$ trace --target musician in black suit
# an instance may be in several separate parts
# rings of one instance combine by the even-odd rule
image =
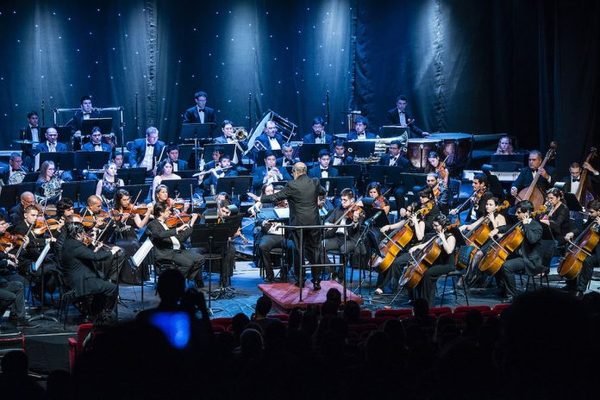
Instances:
[[[275,203],[287,198],[290,210],[290,225],[299,226],[320,225],[320,220],[318,206],[318,197],[325,193],[318,180],[309,178],[307,174],[307,168],[305,164],[300,162],[295,164],[292,170],[293,180],[288,182],[284,189],[271,195],[258,197],[252,193],[247,194],[252,198],[263,203]],[[322,258],[320,248],[320,231],[313,229],[305,229],[303,235],[303,254],[311,264],[322,264]],[[294,267],[296,277],[299,277],[299,265],[304,262],[299,259],[300,232],[294,229],[291,234],[296,250]],[[320,290],[320,271],[317,267],[313,267],[311,272],[314,290]],[[303,286],[304,282],[297,281],[297,285]]]
[[[235,136],[235,130],[234,132],[233,122],[229,120],[224,120],[221,126],[221,128],[223,135],[219,136],[215,138],[214,143],[221,144],[233,144],[235,145],[232,162],[237,165],[237,164],[241,164],[242,158],[248,147],[248,140],[237,140]]]
[[[104,151],[112,153],[112,147],[108,144],[102,142],[102,133],[100,127],[93,127],[90,137],[90,142],[84,144],[81,149],[83,151]]]
[[[188,169],[188,162],[184,160],[179,159],[179,150],[178,145],[171,145],[166,148],[167,159],[172,163],[174,168],[174,172],[177,172]]]
[[[256,238],[258,245],[257,255],[260,259],[265,272],[265,282],[270,283],[275,280],[270,251],[276,248],[286,249],[287,265],[291,265],[293,262],[294,242],[289,237],[281,226],[284,225],[281,221],[270,221],[260,216],[256,218],[255,226],[260,228],[259,234]],[[275,209],[289,208],[286,200],[284,200],[275,205]],[[287,276],[287,271],[281,271],[282,280],[285,280]]]
[[[32,111],[27,114],[27,126],[20,129],[19,140],[26,140],[34,142],[40,142],[43,138],[43,133],[39,124],[39,117],[36,111]],[[24,160],[24,164],[31,170],[34,166],[34,148],[33,144],[21,144],[22,155]]]
[[[410,162],[404,155],[401,148],[402,144],[400,141],[392,141],[388,148],[388,152],[380,158],[379,165],[400,167],[404,171],[408,171],[410,168]]]
[[[600,245],[596,245],[591,255],[588,255],[583,262],[581,271],[575,279],[567,280],[565,289],[572,293],[578,297],[582,297],[587,288],[592,277],[594,268],[600,267]],[[581,231],[572,230],[565,235],[564,239],[567,241],[572,241],[581,233],[589,228],[592,228],[592,225],[600,226],[600,201],[596,200],[592,200],[587,207],[589,215],[587,223],[582,227]]]
[[[325,178],[336,177],[340,175],[337,169],[329,166],[331,159],[328,149],[322,149],[319,153],[319,164],[309,170],[308,176],[312,178]]]
[[[511,187],[511,195],[516,197],[519,191],[529,186],[533,181],[535,177],[539,174],[540,176],[537,182],[536,186],[545,193],[545,191],[551,187],[552,181],[552,169],[550,168],[546,169],[541,166],[543,158],[541,152],[537,150],[534,150],[529,153],[528,166],[521,169],[519,174]]]
[[[145,167],[147,171],[151,171],[159,161],[159,158],[165,145],[163,141],[158,140],[159,132],[157,128],[152,126],[146,129],[146,138],[135,139],[131,147],[129,155],[129,163],[131,168]]]
[[[214,109],[206,106],[207,98],[207,93],[203,91],[199,91],[195,93],[194,98],[196,105],[186,110],[184,114],[183,121],[185,123],[212,123],[216,122],[216,117]]]
[[[323,117],[314,117],[312,124],[312,132],[304,136],[302,140],[303,143],[308,144],[320,143],[331,144],[333,143],[333,135],[325,133],[325,123]]]
[[[277,126],[274,121],[267,121],[264,132],[259,135],[255,140],[261,144],[255,144],[255,154],[259,151],[266,150],[274,151],[275,150],[281,150],[282,146],[285,141],[282,135],[277,132]]]
[[[331,166],[345,165],[354,164],[354,159],[351,155],[347,154],[346,143],[343,139],[337,139],[334,144],[334,150],[331,156],[331,161],[332,159]]]
[[[297,157],[293,157],[294,149],[290,143],[284,143],[281,150],[282,152],[282,157],[277,158],[276,165],[280,167],[289,167],[293,166],[297,162],[302,161]]]
[[[0,169],[0,179],[5,185],[12,184],[17,184],[22,182],[27,172],[29,172],[28,168],[23,165],[23,160],[21,156],[18,152],[14,152],[10,154],[9,162],[7,166]]]
[[[107,250],[102,249],[103,245],[99,245],[94,249],[86,247],[82,241],[84,230],[81,217],[75,215],[67,217],[66,230],[66,238],[60,252],[61,256],[61,262],[60,266],[66,285],[75,291],[75,296],[79,298],[90,295],[104,296],[104,304],[99,306],[97,310],[91,310],[93,316],[101,312],[103,316],[111,314],[116,306],[118,295],[118,287],[109,281],[102,279],[93,265],[100,262],[106,262],[118,253],[121,249],[115,246],[111,247]],[[92,301],[93,305],[98,303]]]
[[[87,95],[81,97],[80,102],[81,105],[80,110],[77,111],[71,119],[67,125],[71,127],[72,134],[73,136],[74,150],[79,150],[81,147],[81,141],[83,120],[94,118],[100,118],[102,114],[98,110],[93,108],[92,101],[91,97]]]
[[[585,184],[586,186],[582,195],[582,203],[586,203],[586,198],[590,199],[597,192],[596,190],[600,182],[600,172],[594,168],[587,162],[583,162],[583,170],[578,162],[572,162],[569,168],[570,175],[563,178],[562,180],[565,184],[563,188],[564,192],[567,193],[578,194],[581,176],[584,168],[588,171],[587,178]],[[585,204],[581,205],[585,207]]]
[[[288,181],[292,179],[291,177],[285,168],[278,168],[276,165],[276,157],[271,151],[266,151],[264,160],[265,164],[264,166],[256,167],[253,176],[253,188],[257,191],[265,184],[270,184],[279,181]]]
[[[355,140],[374,139],[378,137],[375,133],[367,132],[368,125],[369,123],[367,117],[360,116],[355,119],[355,131],[349,132],[347,136],[347,140]]]
[[[407,113],[406,109],[408,101],[405,96],[402,95],[397,97],[396,102],[396,107],[388,111],[387,114],[388,123],[394,125],[398,125],[404,127],[408,127],[410,132],[410,138],[420,137],[424,137],[429,136],[429,133],[424,131],[418,127],[415,123],[415,119],[411,115]]]
[[[51,152],[64,152],[68,151],[67,145],[58,141],[58,133],[54,126],[46,129],[45,135],[46,141],[39,143],[36,147],[36,153]]]
[[[532,218],[532,214],[534,209],[533,205],[529,200],[525,200],[518,203],[516,207],[516,214],[518,219],[522,224],[521,228],[523,232],[524,239],[521,245],[509,258],[495,275],[497,282],[503,293],[503,301],[511,302],[517,294],[515,279],[515,273],[522,272],[532,275],[542,272],[544,268],[542,261],[542,241],[543,230],[540,223]]]
[[[472,183],[473,193],[470,198],[470,201],[464,203],[460,206],[450,211],[450,215],[455,215],[461,212],[465,207],[469,207],[465,221],[465,222],[470,223],[475,221],[487,214],[485,206],[488,200],[494,197],[492,192],[487,189],[487,176],[483,174],[476,174],[473,179]]]
[[[148,224],[147,231],[154,245],[154,252],[156,260],[164,262],[173,262],[187,279],[194,280],[198,288],[203,287],[201,269],[205,259],[203,255],[191,251],[184,248],[184,243],[191,235],[193,230],[193,226],[197,219],[199,214],[194,213],[189,223],[187,223],[175,228],[169,228],[165,222],[171,214],[171,210],[166,204],[156,203],[154,206],[154,213],[155,219]]]
[[[203,184],[206,193],[210,194],[214,190],[216,190],[218,183],[218,179],[225,177],[234,177],[238,176],[238,173],[232,165],[231,162],[230,155],[224,154],[220,157],[219,165],[214,168],[204,179]]]
[[[24,220],[24,211],[28,206],[36,204],[35,197],[32,192],[26,191],[21,194],[19,203],[17,204],[9,210],[9,221],[11,224],[13,229]]]

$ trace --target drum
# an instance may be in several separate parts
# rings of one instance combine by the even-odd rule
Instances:
[[[407,148],[407,158],[415,169],[423,170],[427,164],[427,158],[430,151],[437,150],[440,140],[438,139],[427,137],[429,138],[414,138],[408,139]]]
[[[442,161],[446,158],[446,165],[450,170],[455,169],[464,168],[468,163],[472,147],[473,138],[473,134],[457,133],[439,133],[435,134],[431,134],[428,138],[430,139],[434,138],[440,141],[438,149]]]

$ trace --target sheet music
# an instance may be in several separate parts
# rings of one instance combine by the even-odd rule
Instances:
[[[153,243],[152,242],[148,237],[145,242],[141,245],[137,252],[131,257],[131,259],[133,263],[136,267],[139,267],[147,256],[150,251],[153,247]]]
[[[46,244],[35,263],[32,264],[32,269],[34,272],[38,270],[39,266],[42,264],[46,257],[50,249],[50,243],[46,243]]]
[[[276,217],[281,219],[285,218],[289,218],[290,211],[289,213],[289,208],[275,208],[273,209],[274,213],[278,216]]]

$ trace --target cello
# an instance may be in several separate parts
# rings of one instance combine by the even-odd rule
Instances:
[[[529,200],[534,206],[534,208],[538,208],[544,203],[545,199],[545,193],[536,185],[539,180],[540,175],[541,174],[537,173],[534,178],[530,185],[526,188],[521,189],[518,193],[516,197],[517,201]],[[544,168],[547,162],[556,155],[557,144],[553,140],[550,144],[550,147],[545,156],[542,162],[538,168]]]
[[[404,271],[400,280],[400,285],[413,289],[419,284],[422,279],[424,274],[429,267],[432,266],[439,257],[443,250],[437,234],[424,244],[424,246],[407,266]],[[460,221],[457,221],[443,228],[444,232],[460,225]]]
[[[408,217],[404,222],[403,225],[398,228],[390,235],[385,235],[387,239],[383,241],[379,248],[379,253],[386,255],[382,258],[375,253],[371,261],[371,267],[374,268],[378,267],[379,273],[385,272],[392,264],[400,252],[410,243],[414,236],[414,232],[411,221]],[[433,203],[429,202],[426,206],[421,208],[415,212],[415,216],[424,216],[428,214],[433,207]]]
[[[595,157],[597,153],[597,149],[595,147],[591,147],[590,152],[585,160],[580,167],[582,170],[580,177],[580,183],[577,191],[575,195],[577,199],[582,206],[586,207],[589,201],[593,200],[593,195],[587,190],[586,183],[587,176],[588,170],[582,166],[588,163]]]
[[[583,266],[583,262],[590,256],[600,241],[600,225],[596,217],[596,221],[592,223],[583,231],[579,234],[575,241],[569,241],[570,244],[567,250],[566,254],[558,268],[559,275],[569,280],[575,279],[580,273]]]
[[[508,257],[520,247],[525,238],[522,228],[523,223],[520,221],[509,229],[497,243],[492,237],[493,242],[490,251],[488,251],[480,261],[479,266],[480,271],[484,272],[490,275],[495,275],[505,263]],[[531,214],[531,218],[547,211],[546,205],[541,205]]]

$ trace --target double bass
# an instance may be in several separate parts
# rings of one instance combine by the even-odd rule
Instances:
[[[586,182],[588,170],[582,166],[589,162],[597,155],[597,150],[595,147],[591,147],[590,152],[585,160],[580,167],[582,170],[580,177],[580,183],[577,191],[575,195],[577,199],[582,206],[586,207],[589,201],[593,200],[593,196],[587,189],[587,182]]]
[[[495,275],[505,263],[508,257],[518,249],[524,241],[525,237],[522,227],[523,223],[520,221],[508,230],[497,243],[494,239],[490,249],[481,260],[479,264],[479,270],[490,275]],[[547,209],[545,205],[541,205],[532,213],[531,218],[537,216],[538,214],[545,213]]]
[[[541,174],[537,173],[534,178],[530,185],[526,188],[521,189],[518,193],[516,197],[517,201],[529,200],[533,204],[535,208],[539,207],[544,204],[545,198],[545,193],[536,185],[539,180],[540,175]],[[550,144],[550,147],[545,156],[541,164],[538,168],[545,168],[546,163],[550,160],[555,157],[556,153],[557,145],[553,140]]]
[[[418,253],[408,265],[405,269],[400,281],[400,285],[413,289],[419,284],[422,279],[424,274],[429,267],[433,265],[443,251],[444,251],[437,234],[426,242],[423,248],[418,251]],[[456,222],[445,227],[444,232],[460,225],[460,221],[456,221]]]
[[[571,241],[565,256],[562,260],[558,268],[559,275],[569,280],[575,279],[580,273],[583,266],[583,262],[588,258],[595,249],[600,240],[600,226],[597,222],[593,222],[583,231],[579,234],[575,241]]]

